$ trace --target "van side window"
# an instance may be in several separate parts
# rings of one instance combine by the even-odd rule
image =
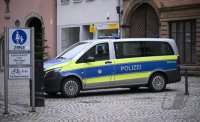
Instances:
[[[114,45],[116,56],[117,59],[124,58],[140,57],[142,56],[142,42],[115,42]]]
[[[88,57],[94,57],[95,59],[95,61],[108,60],[110,59],[109,52],[109,47],[108,43],[100,43],[102,44],[98,44],[94,46],[85,53],[77,62],[77,63],[81,63],[85,61],[83,60]]]
[[[94,51],[94,56],[96,61],[105,60],[109,60],[110,59],[109,52],[109,47],[108,43],[101,43],[103,44],[98,44],[92,48],[94,48],[94,50],[90,50],[93,51]],[[90,53],[90,51],[89,49],[88,53]]]
[[[170,55],[174,55],[174,52],[170,44],[166,42],[156,42],[144,41],[142,42],[115,42],[114,44],[116,56],[117,59],[124,58],[140,57],[147,56],[155,56]]]
[[[144,48],[145,54],[143,55],[148,56],[155,56],[170,55],[174,55],[174,53],[172,47],[166,42],[144,42]]]

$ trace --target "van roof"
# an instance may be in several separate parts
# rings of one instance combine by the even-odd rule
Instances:
[[[120,42],[135,41],[152,41],[156,42],[154,41],[159,42],[168,42],[172,47],[176,55],[178,55],[178,49],[176,45],[176,43],[173,39],[165,38],[122,38],[120,39],[101,39],[89,40],[83,41],[85,42],[89,42],[94,44],[95,43],[99,43],[103,42],[101,43],[109,42],[107,43],[112,42]]]
[[[88,40],[83,41],[86,42],[112,42],[110,41],[115,42],[120,42],[123,41],[121,42],[126,41],[151,41],[166,42],[174,42],[174,40],[173,39],[165,38],[123,38],[119,39],[102,39]]]

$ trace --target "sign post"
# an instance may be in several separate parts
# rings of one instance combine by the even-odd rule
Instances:
[[[35,99],[35,94],[34,90],[35,90],[34,86],[35,82],[34,77],[34,29],[32,28],[5,28],[5,66],[4,76],[5,101],[5,114],[8,114],[8,80],[19,80],[21,79],[32,80],[32,98]],[[34,113],[35,109],[35,102],[33,99],[32,104],[32,110]]]
[[[4,110],[4,114],[8,114],[8,57],[7,55],[6,57],[7,53],[8,48],[7,50],[8,46],[8,28],[4,28],[5,42],[5,49],[4,54],[5,52],[5,65],[4,69],[5,67],[4,72],[4,107],[5,105]]]

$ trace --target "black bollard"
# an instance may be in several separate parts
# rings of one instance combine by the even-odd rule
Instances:
[[[189,95],[188,88],[188,70],[186,68],[185,73],[185,95]]]

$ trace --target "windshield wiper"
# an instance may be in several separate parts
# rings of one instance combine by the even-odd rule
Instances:
[[[57,57],[56,59],[67,59],[65,57],[59,56],[61,57]]]

